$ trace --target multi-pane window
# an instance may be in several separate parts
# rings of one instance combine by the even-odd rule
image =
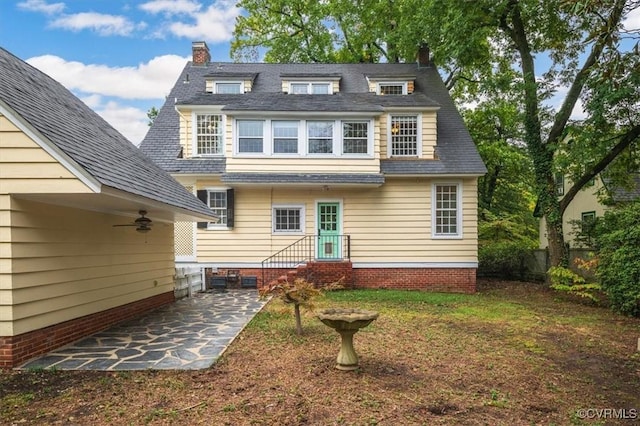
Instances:
[[[402,83],[379,83],[379,95],[400,95],[405,94],[405,85]]]
[[[310,83],[290,83],[290,93],[295,94],[330,94],[330,83]]]
[[[391,127],[390,131],[391,135],[391,156],[418,156],[418,118],[414,115],[395,115],[391,117]]]
[[[343,154],[367,154],[368,150],[368,122],[352,121],[345,121],[343,124]]]
[[[215,114],[202,114],[196,116],[196,151],[197,155],[214,155],[223,153],[223,129],[222,116]]]
[[[208,190],[208,202],[209,206],[214,214],[218,216],[220,219],[218,223],[210,223],[215,226],[219,225],[222,226],[227,226],[228,213],[227,208],[228,207],[227,200],[227,191],[225,190],[218,191],[214,190]]]
[[[261,120],[237,120],[238,132],[238,152],[243,153],[263,153],[263,134],[264,122]]]
[[[277,153],[294,154],[298,152],[298,135],[299,121],[272,121],[273,147],[273,152]]]
[[[273,208],[273,233],[299,233],[303,232],[304,209],[300,206],[281,206]]]
[[[215,93],[220,94],[238,94],[242,93],[241,82],[215,82]]]
[[[434,184],[434,236],[459,236],[461,223],[460,218],[459,193],[459,186],[456,184]]]
[[[308,141],[308,152],[312,154],[329,154],[333,152],[333,121],[307,121]]]

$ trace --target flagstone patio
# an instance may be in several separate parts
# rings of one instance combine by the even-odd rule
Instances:
[[[190,298],[184,298],[136,319],[124,322],[23,364],[20,369],[40,368],[66,370],[107,370],[112,371],[156,369],[160,370],[203,369],[211,366],[267,301],[260,300],[256,290],[238,289],[221,293],[213,292],[196,293]]]

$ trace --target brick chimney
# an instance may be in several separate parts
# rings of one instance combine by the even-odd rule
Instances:
[[[419,67],[423,66],[427,67],[430,66],[430,50],[427,44],[426,43],[422,43],[419,48],[418,51],[417,59],[418,65]]]
[[[210,62],[211,58],[208,46],[207,46],[206,42],[202,41],[192,42],[192,64],[197,66],[201,66],[206,65]]]

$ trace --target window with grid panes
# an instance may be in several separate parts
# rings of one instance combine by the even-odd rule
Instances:
[[[414,115],[391,116],[391,156],[418,156],[418,118]]]
[[[238,152],[243,153],[263,153],[263,132],[264,122],[261,120],[237,120],[238,130]]]
[[[401,95],[405,94],[404,89],[404,84],[386,84],[382,83],[384,84],[379,84],[379,94],[384,95]]]
[[[196,151],[197,155],[218,155],[223,153],[223,141],[222,116],[215,114],[200,114],[196,116]]]
[[[273,149],[274,153],[294,154],[298,152],[298,133],[299,121],[272,121]]]
[[[302,207],[273,207],[273,233],[299,233],[303,231],[302,227],[303,209]]]
[[[333,121],[307,121],[308,142],[308,152],[312,154],[329,154],[333,152]]]
[[[227,191],[223,190],[219,191],[209,190],[208,193],[208,202],[209,206],[214,214],[218,216],[220,220],[218,223],[210,223],[210,225],[217,226],[227,226],[228,211],[227,210],[228,205],[227,202]]]
[[[355,121],[353,122],[343,121],[343,140],[342,142],[344,154],[367,154],[368,150],[368,122],[361,122]]]
[[[460,233],[460,221],[459,219],[460,211],[458,203],[458,195],[459,187],[455,184],[434,184],[435,193],[434,226],[434,235],[439,236],[458,236]]]

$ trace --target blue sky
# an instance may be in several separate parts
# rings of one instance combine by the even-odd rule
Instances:
[[[152,107],[160,108],[182,69],[191,56],[191,42],[204,40],[208,43],[213,61],[230,61],[229,46],[236,18],[242,11],[235,6],[237,0],[0,0],[0,46],[46,73],[69,89],[135,144],[142,140],[148,129],[147,111]],[[637,32],[640,27],[640,7],[633,11],[624,26]],[[566,89],[560,88],[550,103],[558,105],[566,93]],[[578,104],[574,110],[574,118],[581,118],[582,110]]]
[[[0,5],[0,46],[46,73],[69,89],[103,117],[135,144],[140,142],[148,130],[146,113],[153,106],[159,108],[191,55],[191,41],[206,40],[214,61],[230,61],[229,48],[236,16],[240,14],[235,1],[157,0],[138,1],[130,0],[29,0],[15,1],[1,0]]]

